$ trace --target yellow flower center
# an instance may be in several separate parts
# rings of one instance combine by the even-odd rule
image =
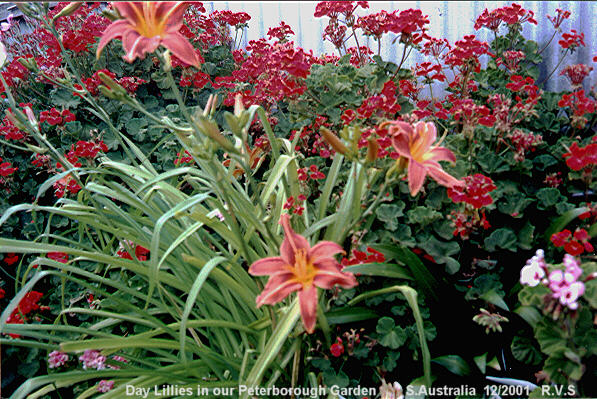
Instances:
[[[136,12],[138,21],[134,29],[142,36],[150,38],[157,36],[164,36],[167,18],[158,19],[155,14],[155,6],[149,2],[143,3],[143,14],[141,15],[138,8],[134,7]]]
[[[428,133],[427,126],[425,126],[424,131],[420,132],[417,138],[411,142],[410,147],[411,156],[416,162],[423,163],[427,160],[433,156],[432,151],[431,153],[432,146],[428,147],[425,146],[426,140],[426,136]]]
[[[304,289],[308,288],[312,285],[314,278],[317,274],[317,270],[311,261],[308,258],[306,249],[297,249],[294,254],[295,256],[295,265],[289,265],[290,270],[294,275],[294,280],[302,284]]]

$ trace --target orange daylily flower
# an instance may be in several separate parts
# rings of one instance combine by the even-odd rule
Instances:
[[[457,161],[451,150],[434,144],[437,138],[437,132],[434,124],[430,122],[426,123],[421,121],[416,123],[414,127],[410,124],[400,121],[385,122],[389,125],[389,132],[392,137],[392,145],[396,152],[403,158],[408,160],[408,182],[411,195],[414,196],[419,192],[423,185],[426,176],[429,175],[441,185],[448,187],[463,185],[461,181],[450,175],[444,171],[438,161],[445,160],[453,162]]]
[[[188,6],[188,2],[113,2],[112,4],[124,18],[113,22],[104,32],[98,45],[97,54],[98,58],[106,44],[116,38],[121,38],[125,53],[124,59],[129,62],[133,62],[137,58],[144,58],[146,53],[150,53],[154,51],[161,45],[167,48],[178,58],[189,65],[200,66],[200,61],[192,45],[183,35],[178,32],[183,23],[183,15]]]
[[[280,219],[280,223],[283,227],[285,236],[280,248],[280,256],[261,259],[253,263],[249,269],[249,273],[256,276],[270,275],[270,277],[263,291],[256,299],[258,307],[264,304],[274,304],[281,301],[294,291],[298,291],[301,315],[305,329],[310,335],[315,329],[318,298],[317,287],[330,289],[337,284],[345,288],[352,288],[358,284],[353,274],[341,272],[340,266],[334,255],[344,252],[341,246],[331,241],[322,241],[311,247],[306,239],[294,231],[290,225],[290,218],[289,214],[283,214]]]

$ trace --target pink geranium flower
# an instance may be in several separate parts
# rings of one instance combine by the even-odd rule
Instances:
[[[200,66],[200,61],[192,45],[179,31],[183,24],[183,14],[188,6],[188,2],[113,2],[113,5],[124,18],[114,22],[104,31],[98,46],[97,53],[98,57],[107,43],[116,38],[121,38],[125,53],[124,59],[129,62],[133,62],[137,58],[144,58],[145,54],[153,52],[161,45],[167,48],[178,58],[189,65]]]
[[[318,296],[317,287],[330,289],[337,284],[345,288],[351,288],[357,285],[356,278],[351,274],[342,272],[334,255],[344,252],[341,246],[333,242],[327,241],[322,241],[311,247],[306,239],[294,231],[290,225],[290,218],[289,214],[283,214],[280,219],[280,223],[283,227],[285,236],[280,248],[280,256],[264,258],[253,263],[249,269],[249,273],[256,276],[270,275],[270,277],[263,291],[256,299],[257,305],[274,304],[281,301],[294,291],[298,291],[301,315],[305,329],[309,333],[313,333],[316,322],[317,300]]]
[[[444,171],[438,161],[447,160],[453,162],[457,161],[454,155],[448,148],[438,146],[434,146],[437,136],[435,125],[432,123],[418,122],[414,127],[406,122],[399,121],[387,122],[389,126],[389,132],[392,136],[392,144],[396,152],[402,157],[408,159],[408,180],[410,192],[412,196],[416,195],[422,187],[426,176],[429,175],[440,184],[447,187],[462,186],[463,182],[455,178]]]

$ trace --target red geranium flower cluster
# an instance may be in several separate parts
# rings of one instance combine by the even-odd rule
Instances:
[[[417,118],[422,119],[432,115],[436,118],[442,120],[448,119],[448,110],[445,109],[443,103],[439,101],[422,100],[416,102],[416,109],[412,112]]]
[[[597,111],[597,102],[594,100],[585,96],[584,90],[578,90],[570,94],[564,94],[558,104],[559,107],[570,107],[572,111],[571,124],[578,129],[584,128],[588,120],[584,115],[594,113]]]
[[[573,142],[569,149],[569,152],[564,153],[563,156],[566,160],[566,163],[572,170],[579,171],[585,168],[593,168],[597,163],[597,143],[592,143],[588,144],[584,147],[579,147],[578,142]]]
[[[546,176],[545,180],[544,178],[544,183],[548,185],[550,187],[556,188],[560,186],[563,181],[563,179],[559,176],[561,176],[561,172],[555,172]]]
[[[2,122],[0,125],[0,135],[4,137],[4,139],[9,140],[21,140],[27,137],[26,133],[18,129],[12,122],[9,118],[5,116],[2,120]]]
[[[506,85],[508,89],[516,93],[518,92],[527,94],[524,100],[518,95],[515,96],[516,103],[512,104],[513,101],[508,96],[501,94],[495,94],[489,97],[488,101],[493,107],[493,115],[496,121],[495,128],[502,133],[511,132],[515,126],[524,120],[532,116],[538,116],[535,108],[542,95],[542,91],[534,84],[534,80],[529,77],[524,78],[519,75],[512,75],[510,78],[511,82]]]
[[[581,86],[585,78],[589,75],[593,68],[588,66],[584,64],[578,64],[574,65],[569,65],[564,68],[560,73],[561,76],[566,76],[570,81],[573,86]]]
[[[51,159],[49,155],[43,155],[39,153],[36,153],[35,156],[34,161],[33,159],[32,163],[35,167],[42,168],[49,168],[51,163]]]
[[[209,75],[200,71],[196,72],[189,68],[183,72],[183,76],[181,76],[180,83],[180,87],[188,87],[192,84],[195,89],[201,89],[209,83],[211,83],[211,79]],[[189,71],[193,74],[185,76],[187,71]]]
[[[471,233],[477,229],[482,228],[486,230],[490,228],[491,226],[486,218],[485,212],[484,210],[480,212],[470,212],[452,211],[448,217],[451,221],[454,228],[453,235],[458,236],[463,240],[469,239]]]
[[[390,80],[384,84],[384,86],[380,94],[371,96],[365,99],[358,109],[356,110],[359,118],[366,119],[370,117],[375,113],[382,111],[389,115],[387,116],[393,116],[400,111],[401,107],[397,102],[396,93],[397,88],[394,82]]]
[[[129,77],[117,78],[114,73],[106,69],[101,69],[93,74],[90,78],[83,78],[82,80],[85,86],[85,89],[93,96],[97,96],[99,93],[98,87],[103,84],[98,76],[101,71],[103,73],[115,81],[120,85],[131,95],[133,95],[141,84],[148,83],[144,80],[136,77]],[[77,84],[75,86],[79,91],[84,88]],[[74,95],[81,96],[75,92]]]
[[[28,320],[26,316],[32,312],[38,310],[44,310],[48,307],[40,307],[38,302],[44,294],[36,291],[31,291],[26,294],[21,300],[18,305],[9,316],[6,321],[7,324],[23,324]],[[10,337],[15,338],[19,338],[20,336],[16,334],[9,334]]]
[[[215,11],[208,15],[201,15],[206,12],[202,3],[198,2],[192,2],[184,16],[184,23],[179,32],[190,40],[198,43],[204,50],[212,46],[223,45],[230,46],[233,40],[230,34],[230,23],[239,23],[239,27],[248,21],[246,14],[241,16],[229,11],[223,14],[219,11]]]
[[[97,156],[100,151],[106,153],[108,150],[108,148],[103,141],[95,142],[90,141],[90,142],[80,140],[75,144],[71,145],[71,149],[67,156],[70,162],[74,164],[77,163],[70,160],[76,160],[76,157],[85,158],[91,160],[97,157]]]
[[[2,162],[3,160],[0,156],[0,176],[3,177],[7,177],[19,169],[17,167],[13,167],[11,163],[9,162]]]
[[[71,175],[67,175],[67,176],[59,180],[52,185],[55,191],[55,196],[58,198],[62,198],[65,194],[69,193],[73,195],[77,194],[80,191],[81,187]]]
[[[47,252],[47,257],[55,261],[66,264],[67,263],[69,259],[69,255],[67,253],[61,252],[49,252],[48,254]]]
[[[291,27],[288,25],[283,21],[281,21],[279,26],[273,28],[269,28],[268,32],[267,34],[269,39],[275,38],[280,41],[284,41],[287,40],[287,36],[295,34]]]
[[[485,42],[481,42],[476,39],[475,35],[467,35],[461,40],[455,42],[454,46],[447,54],[445,60],[446,64],[451,67],[456,67],[460,68],[462,74],[467,74],[473,71],[476,72],[480,72],[480,65],[479,58],[481,55],[490,54],[489,45]]]
[[[117,251],[116,255],[124,259],[133,260],[133,259],[127,248],[134,249],[134,253],[137,260],[142,261],[147,261],[149,257],[150,251],[146,248],[140,245],[138,245],[132,242],[127,240],[125,244],[121,243],[119,248]]]
[[[236,27],[240,28],[246,26],[247,22],[251,19],[250,15],[244,12],[233,12],[229,10],[216,10],[210,14],[210,18],[220,25],[227,25]]]
[[[369,8],[368,1],[357,1],[355,6],[354,1],[322,1],[317,4],[314,15],[316,17],[320,17],[327,16],[331,18],[338,18],[340,14],[343,14],[346,19],[353,14],[357,7]]]
[[[513,75],[509,78],[511,82],[506,84],[506,88],[514,92],[518,92],[525,89],[528,86],[532,86],[535,82],[533,78],[526,76],[528,77],[523,77],[519,75]]]
[[[576,30],[572,29],[569,33],[564,33],[561,38],[558,42],[563,49],[569,49],[569,48],[573,51],[580,46],[585,46],[584,37],[584,33],[578,34]]]
[[[303,205],[306,199],[306,195],[301,194],[299,195],[298,195],[296,200],[296,202],[294,197],[290,196],[285,203],[283,207],[283,209],[291,211],[295,214],[300,215],[298,216],[302,215],[305,209]]]
[[[595,222],[597,219],[597,203],[586,203],[586,208],[587,206],[588,210],[577,217],[581,220],[587,220],[591,222]]]
[[[42,111],[40,115],[40,120],[39,118],[40,123],[45,122],[52,126],[61,125],[65,123],[71,122],[76,120],[75,115],[70,111],[67,108],[60,112],[55,108],[51,108],[50,111]]]
[[[454,116],[455,121],[462,123],[466,127],[474,127],[480,124],[489,127],[493,126],[496,120],[496,118],[491,114],[490,109],[483,105],[477,105],[472,99],[454,100],[454,104],[449,113]]]
[[[15,87],[18,83],[23,81],[25,77],[29,74],[29,70],[22,65],[18,60],[16,53],[14,59],[4,67],[4,71],[1,73],[4,79],[9,87]],[[4,85],[0,85],[0,93],[5,91]],[[10,53],[12,49],[7,48],[8,52]],[[30,57],[23,57],[26,58],[33,58],[32,56]]]
[[[89,52],[91,46],[95,45],[97,37],[101,36],[104,31],[110,23],[108,19],[101,15],[100,10],[101,3],[95,3],[85,3],[73,13],[68,16],[63,16],[55,21],[55,27],[61,35],[62,42],[66,49],[74,51],[76,53]],[[48,18],[51,18],[60,12],[63,8],[72,3],[68,2],[61,2],[48,13]]]
[[[330,353],[335,357],[340,357],[344,352],[343,340],[339,337],[337,337],[337,339],[335,343],[331,345],[330,349]]]
[[[551,236],[551,240],[555,247],[564,247],[564,250],[569,254],[576,257],[584,252],[594,252],[594,247],[590,242],[591,238],[585,229],[576,229],[573,235],[570,230],[566,229],[560,232],[555,233]]]
[[[441,59],[445,55],[444,52],[451,49],[451,47],[447,39],[443,39],[433,38],[430,37],[423,45],[423,47],[421,51],[424,55],[431,56],[437,59]]]
[[[10,266],[14,264],[19,260],[19,256],[17,254],[13,253],[8,253],[4,256],[3,261],[3,262]]]
[[[447,193],[450,199],[455,203],[464,202],[471,205],[476,209],[492,204],[493,200],[489,193],[497,188],[491,178],[478,173],[471,176],[467,176],[463,178],[464,186],[457,186],[448,188]]]
[[[528,22],[537,25],[537,22],[534,18],[534,14],[532,11],[523,9],[519,4],[514,3],[510,6],[507,6],[496,9],[490,12],[486,8],[475,22],[474,28],[477,30],[483,27],[485,27],[495,32],[497,32],[502,22],[504,22],[509,25],[521,25],[525,22]]]
[[[318,154],[323,158],[329,158],[333,150],[330,146],[319,133],[320,128],[323,126],[329,128],[331,127],[331,123],[327,122],[327,118],[320,115],[316,117],[314,122],[310,125],[304,127],[299,131],[295,130],[291,131],[290,140],[294,140],[295,135],[299,133],[300,137],[296,147],[296,151],[303,149],[304,152],[308,154]]]
[[[414,72],[415,76],[420,77],[424,77],[426,81],[430,81],[437,80],[443,82],[447,79],[443,72],[441,65],[437,64],[433,64],[430,62],[424,62],[422,63],[416,64]]]
[[[298,177],[299,181],[307,181],[309,177],[310,178],[314,180],[324,179],[325,178],[325,174],[319,170],[317,166],[313,164],[314,165],[310,165],[308,170],[307,172],[307,168],[303,168],[297,169]]]
[[[418,97],[421,88],[415,84],[417,83],[410,80],[400,80],[399,83],[399,87],[401,95],[402,95],[409,98],[415,101]]]
[[[571,14],[570,11],[558,9],[556,9],[557,16],[553,17],[548,15],[547,18],[553,25],[555,29],[559,29],[564,20],[569,18]]]
[[[296,98],[307,89],[304,80],[309,74],[310,68],[315,58],[305,52],[300,48],[295,48],[293,42],[276,42],[272,45],[263,38],[250,41],[247,50],[251,53],[246,58],[238,59],[241,63],[231,76],[216,78],[213,87],[217,89],[223,87],[231,88],[242,87],[243,91],[230,91],[224,101],[224,105],[233,105],[237,94],[241,94],[243,103],[255,103],[264,105],[266,108],[283,98],[290,99]],[[247,83],[251,86],[252,90],[246,90]]]
[[[526,152],[530,150],[531,152],[535,150],[534,146],[535,147],[543,143],[542,135],[531,133],[533,132],[526,132],[518,128],[513,131],[507,136],[511,142],[514,147],[515,151],[514,159],[519,162],[524,161]]]
[[[386,260],[384,254],[370,247],[366,247],[366,251],[353,250],[351,258],[342,258],[341,264],[343,267],[360,264],[375,263],[384,263]]]
[[[174,165],[185,164],[190,164],[194,162],[194,161],[190,153],[186,150],[183,152],[179,152],[177,153],[177,157],[174,161]]]
[[[525,60],[525,53],[521,51],[505,51],[502,57],[496,59],[496,65],[504,65],[509,73],[515,73],[519,69],[520,65],[519,66],[520,61]]]
[[[378,13],[365,16],[359,17],[355,26],[360,28],[364,31],[365,35],[373,36],[378,39],[384,34],[391,32],[400,35],[400,39],[401,43],[418,44],[425,38],[429,38],[426,34],[426,26],[429,22],[428,16],[423,15],[422,10],[414,9],[408,9],[400,12],[396,11],[389,13],[384,10]]]

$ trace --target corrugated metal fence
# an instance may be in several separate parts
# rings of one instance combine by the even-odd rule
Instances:
[[[245,11],[252,17],[244,36],[244,45],[250,40],[266,37],[268,28],[277,26],[281,20],[290,25],[296,34],[294,39],[297,45],[307,50],[311,49],[317,54],[334,52],[333,44],[322,41],[322,33],[329,18],[317,18],[313,16],[317,2],[272,1],[260,2],[204,2],[207,12],[215,10]],[[524,33],[525,37],[537,41],[541,49],[553,34],[553,26],[547,19],[547,15],[555,16],[555,8],[569,10],[573,15],[561,25],[563,32],[569,32],[572,28],[584,33],[586,46],[566,58],[559,68],[570,64],[585,63],[596,68],[586,82],[587,88],[597,83],[597,65],[590,60],[597,54],[597,2],[585,1],[577,2],[539,1],[525,1],[517,3],[534,12],[538,25],[525,24]],[[476,34],[480,40],[491,40],[490,31],[483,28],[476,32],[473,26],[476,18],[486,7],[490,10],[512,3],[504,1],[423,1],[409,2],[389,1],[379,2],[371,1],[369,10],[359,10],[356,14],[361,15],[378,12],[384,9],[388,11],[416,8],[420,9],[430,18],[429,31],[430,36],[448,39],[451,44],[469,34]],[[557,42],[559,35],[543,53],[544,62],[541,66],[541,74],[543,78],[556,67],[561,57],[561,50]],[[387,39],[382,44],[382,58],[396,62],[401,54],[401,47],[397,44],[392,46]],[[570,90],[566,77],[557,76],[559,71],[554,74],[546,88],[550,90]],[[408,67],[424,59],[410,56]],[[367,43],[367,37],[361,37],[360,44]]]

